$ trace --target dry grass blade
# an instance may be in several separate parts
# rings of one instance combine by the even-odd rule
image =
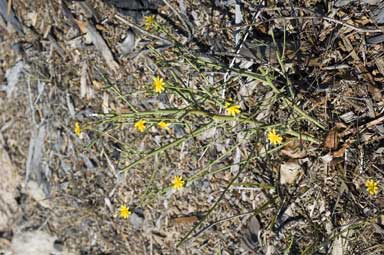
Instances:
[[[338,128],[332,128],[328,133],[324,142],[324,147],[330,149],[334,149],[338,148],[339,140],[339,133],[337,129]]]
[[[8,0],[7,12],[7,16],[10,16],[12,8],[12,0]]]

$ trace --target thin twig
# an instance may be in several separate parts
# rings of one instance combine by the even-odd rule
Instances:
[[[167,2],[169,1],[165,0],[162,0],[175,14],[181,22],[187,31],[188,35],[188,40],[189,42],[192,38],[192,34],[191,25],[190,27],[187,23],[176,9],[174,9],[172,5]]]
[[[171,45],[174,45],[170,41],[162,37],[160,37],[156,35],[150,33],[144,30],[135,24],[122,17],[121,16],[116,14],[115,17],[117,19],[129,26],[134,28],[144,34],[148,36],[159,40],[167,43]]]
[[[369,122],[361,127],[360,126],[361,130],[360,132],[362,132],[366,129],[377,125],[383,122],[384,122],[384,115],[383,115]],[[359,130],[356,128],[351,128],[353,129],[348,129],[341,133],[340,136],[340,137],[344,137],[348,135],[356,133]]]
[[[238,44],[236,47],[236,55],[238,55],[249,34],[250,28],[252,27],[247,27],[247,29],[242,39]],[[224,78],[224,87],[222,93],[222,98],[225,99],[225,92],[226,88],[225,86],[230,72],[229,70],[225,73]],[[236,60],[236,56],[234,56],[229,66],[231,68],[232,68]],[[253,21],[257,19],[261,12],[256,13],[252,19],[252,21]],[[223,109],[220,109],[220,113],[222,110]]]
[[[286,96],[282,95],[280,90],[275,86],[270,78],[269,78],[267,73],[258,74],[248,71],[236,68],[230,68],[220,64],[218,64],[207,62],[203,59],[195,58],[194,60],[198,63],[208,66],[230,70],[239,74],[240,75],[249,77],[261,82],[270,87],[275,93],[279,94],[279,96],[284,103],[287,107],[292,107],[296,113],[300,115],[304,118],[310,122],[311,122],[320,128],[324,130],[326,129],[324,125],[301,109],[297,104],[286,97]]]
[[[7,9],[7,16],[10,16],[12,8],[12,0],[8,0]]]
[[[204,232],[216,225],[223,222],[237,218],[248,215],[253,214],[258,214],[262,211],[266,209],[266,208],[271,202],[270,200],[266,202],[258,208],[248,212],[243,213],[236,215],[231,216],[220,219],[208,225],[200,230],[191,237],[192,238],[190,239],[195,238],[200,235]]]
[[[296,7],[295,8],[295,9],[305,11],[310,13],[318,17],[327,21],[342,25],[343,26],[347,27],[361,33],[375,33],[379,32],[383,33],[383,29],[370,29],[362,28],[352,25],[349,24],[339,20],[318,14],[306,8]]]
[[[160,109],[152,111],[147,111],[128,113],[116,114],[110,113],[112,114],[95,114],[93,116],[104,117],[104,122],[113,121],[117,121],[121,119],[128,118],[133,118],[131,119],[154,115],[157,116],[167,115],[174,114],[181,114],[183,120],[186,116],[192,115],[208,117],[215,121],[238,121],[244,123],[248,123],[253,124],[258,126],[262,126],[266,124],[265,123],[251,119],[246,116],[241,116],[235,117],[228,115],[214,114],[206,111],[194,109],[185,109],[187,110],[181,109]]]
[[[208,211],[200,221],[193,227],[191,229],[179,242],[176,246],[177,247],[178,247],[186,241],[190,239],[189,236],[199,227],[203,224],[203,223],[210,215],[216,208],[222,200],[223,200],[224,196],[243,171],[248,167],[250,160],[248,159],[252,158],[256,151],[257,150],[253,149],[246,162],[244,166],[240,168],[238,172],[226,187],[219,197],[215,203]]]
[[[325,16],[320,15],[313,12],[307,9],[298,7],[293,7],[296,9],[310,12],[313,16],[281,17],[273,18],[252,24],[243,25],[239,26],[235,25],[236,26],[231,26],[231,28],[240,28],[253,27],[257,26],[273,21],[286,20],[307,19],[321,19],[341,25],[349,28],[361,33],[383,33],[384,29],[372,29],[362,28],[352,25],[349,24],[339,20]],[[262,10],[265,10],[263,11],[274,10],[278,10],[279,8],[267,8]],[[225,29],[229,29],[227,28],[222,28]]]
[[[133,162],[121,170],[121,172],[127,173],[129,169],[143,162],[152,156],[153,156],[168,149],[176,146],[202,133],[210,128],[214,122],[212,121],[210,122],[204,126],[194,131],[190,134],[180,138],[168,144],[157,149],[153,150],[141,158]]]
[[[307,8],[299,7],[292,7],[293,9],[298,10],[299,10],[310,13],[311,14],[315,16],[313,17],[309,16],[308,18],[318,18],[322,19],[350,28],[358,32],[365,33],[375,33],[379,32],[383,33],[383,29],[371,29],[361,28],[344,22],[336,19],[321,15]],[[273,10],[283,10],[280,8],[264,8],[266,9],[262,9],[266,11]],[[288,17],[291,18],[302,18],[300,17]]]

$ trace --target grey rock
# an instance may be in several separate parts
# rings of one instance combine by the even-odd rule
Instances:
[[[8,24],[11,24],[12,26],[18,33],[23,34],[24,34],[22,25],[16,16],[12,8],[8,16],[8,5],[7,0],[0,0],[0,14]]]
[[[378,35],[380,36],[376,36],[368,38],[367,41],[368,44],[375,44],[379,43],[384,42],[384,35]]]
[[[376,5],[380,3],[381,2],[383,1],[381,0],[363,0],[362,3],[372,5]]]
[[[23,73],[23,71],[26,67],[25,63],[22,61],[18,61],[13,67],[6,71],[6,75],[5,76],[7,80],[7,84],[5,85],[1,85],[0,87],[0,91],[2,90],[6,92],[8,98],[16,96],[17,88],[16,84],[17,85]]]
[[[259,221],[256,216],[251,216],[251,217],[248,221],[243,234],[243,241],[247,248],[251,251],[255,251],[259,244],[259,234],[261,229],[261,225]]]
[[[137,230],[141,228],[143,224],[144,220],[144,213],[143,209],[139,208],[135,208],[133,211],[132,215],[129,217],[130,221],[134,228],[135,229]]]
[[[373,17],[378,24],[383,24],[384,22],[384,3],[382,3],[372,11]]]
[[[355,0],[337,0],[335,3],[335,7],[340,8],[338,7],[343,7],[354,3],[358,1]]]
[[[105,0],[105,2],[114,6],[120,13],[124,15],[133,17],[134,19],[138,20],[149,13],[155,13],[157,9],[162,3],[162,1],[158,0]]]
[[[135,44],[135,35],[134,33],[130,28],[127,32],[127,34],[124,40],[120,45],[119,43],[119,47],[121,51],[122,55],[125,55],[133,51]]]

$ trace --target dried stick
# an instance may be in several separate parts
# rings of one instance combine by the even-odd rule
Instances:
[[[243,25],[239,26],[232,26],[235,28],[241,28],[253,26],[258,26],[265,23],[276,20],[284,20],[305,19],[321,19],[347,27],[356,31],[360,33],[383,33],[384,31],[383,29],[373,29],[361,28],[344,22],[339,20],[318,14],[306,8],[298,7],[293,7],[293,9],[298,10],[300,10],[311,14],[312,16],[290,17],[283,17],[273,18],[263,21],[258,22],[254,24]],[[260,11],[265,11],[263,12],[282,10],[282,8],[261,8]]]
[[[171,45],[173,45],[170,41],[162,37],[157,36],[146,31],[141,28],[135,24],[122,17],[121,16],[116,14],[115,17],[115,18],[128,25],[131,27],[132,27],[144,34],[150,37],[157,39],[161,41],[163,41]]]

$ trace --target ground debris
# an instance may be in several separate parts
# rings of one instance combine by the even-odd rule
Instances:
[[[114,59],[113,55],[110,49],[103,38],[92,23],[88,22],[78,21],[77,22],[79,26],[83,32],[86,32],[90,39],[92,41],[96,48],[101,54],[105,60],[107,64],[111,69],[113,71],[116,73],[118,71],[119,65]]]
[[[48,234],[41,231],[35,231],[31,232],[16,232],[12,240],[11,248],[11,252],[15,254],[24,254],[26,253],[32,255],[46,255],[55,254],[68,255],[73,254],[66,251],[61,251],[56,249],[55,242],[56,238]]]
[[[16,87],[20,78],[23,73],[23,69],[25,68],[25,63],[22,61],[18,61],[11,69],[7,70],[5,77],[6,77],[7,82],[8,83],[1,86],[1,90],[5,91],[8,97],[11,97],[16,96],[17,87],[16,89]]]
[[[0,108],[0,140],[18,179],[5,171],[2,186],[12,184],[9,207],[0,210],[7,220],[5,230],[1,231],[0,244],[9,247],[21,240],[17,235],[43,237],[38,242],[55,254],[67,249],[79,254],[244,254],[248,251],[257,254],[366,254],[377,249],[383,241],[380,222],[375,222],[382,210],[383,156],[383,84],[384,78],[382,34],[372,13],[377,8],[372,1],[308,1],[279,2],[277,6],[273,1],[194,1],[178,0],[156,1],[58,1],[31,1],[7,0],[23,27],[24,34],[7,32],[0,24]],[[366,180],[378,183],[378,193],[372,197],[366,189]],[[128,219],[121,217],[119,209],[123,204],[130,212]],[[164,80],[163,90],[154,90],[156,77]],[[176,190],[173,181],[178,176],[183,178],[183,187]],[[238,107],[239,113],[228,115],[230,105]],[[143,131],[137,128],[138,121],[145,121]],[[274,141],[268,136],[271,130],[276,131]],[[132,16],[123,18],[116,10]],[[140,4],[142,10],[132,9]]]
[[[15,198],[19,195],[17,190],[20,184],[21,179],[18,175],[16,169],[13,165],[6,150],[0,145],[0,158],[1,174],[0,191],[1,189],[0,198],[2,205],[0,211],[0,232],[5,231],[12,228],[19,208]]]

